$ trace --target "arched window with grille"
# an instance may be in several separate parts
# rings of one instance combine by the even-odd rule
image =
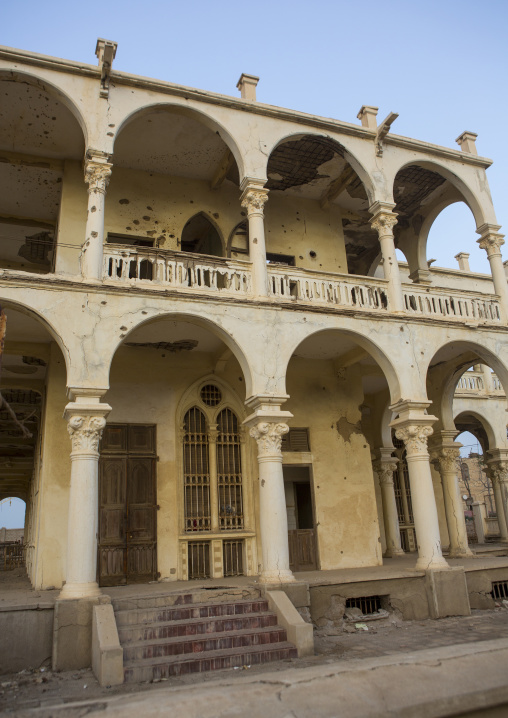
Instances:
[[[238,418],[230,408],[224,408],[217,417],[217,471],[219,514],[219,530],[225,530],[243,529],[244,525],[241,454],[241,447]]]
[[[184,424],[183,453],[184,477],[184,497],[185,531],[206,531],[211,529],[210,492],[209,450],[208,424],[205,416],[199,408],[193,407],[185,413]]]

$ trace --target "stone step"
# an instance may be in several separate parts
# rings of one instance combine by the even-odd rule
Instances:
[[[118,626],[119,639],[122,645],[141,641],[178,638],[190,636],[200,636],[215,633],[253,629],[266,629],[277,625],[277,619],[274,613],[250,613],[228,616],[180,621],[162,622],[156,622],[152,624],[124,624]]]
[[[216,633],[208,633],[203,636],[190,636],[183,638],[162,638],[154,640],[137,642],[124,645],[124,662],[139,661],[147,659],[180,656],[190,654],[194,655],[214,651],[223,651],[231,649],[242,649],[252,646],[266,646],[270,644],[284,643],[288,640],[285,629],[276,625],[273,629],[265,630],[254,629]]]
[[[241,602],[245,600],[255,600],[260,598],[260,589],[253,587],[244,587],[240,588],[223,586],[211,588],[197,587],[186,593],[180,593],[169,589],[165,592],[159,592],[154,594],[112,597],[112,604],[115,611],[128,610],[140,608],[154,608],[183,605],[207,603],[228,603]]]
[[[156,622],[185,621],[202,618],[213,618],[223,616],[232,616],[262,612],[268,610],[268,604],[266,600],[259,599],[224,603],[208,603],[168,606],[152,608],[141,608],[115,611],[117,627],[136,624],[148,624]]]
[[[193,673],[254,665],[269,662],[297,658],[297,650],[293,645],[287,642],[279,642],[279,643],[218,651],[206,651],[198,655],[190,654],[184,657],[180,656],[148,659],[124,663],[124,674],[125,682],[146,682]]]

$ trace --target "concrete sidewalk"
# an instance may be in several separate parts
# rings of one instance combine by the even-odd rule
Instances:
[[[179,718],[326,718],[437,718],[467,716],[471,718],[478,716],[497,718],[508,715],[508,638],[489,641],[442,647],[405,654],[345,662],[331,661],[327,664],[250,676],[236,676],[207,684],[190,685],[82,702],[14,711],[19,718],[77,718],[85,715],[89,718],[158,718],[164,716]]]

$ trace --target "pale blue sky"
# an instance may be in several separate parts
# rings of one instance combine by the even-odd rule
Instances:
[[[457,149],[455,138],[465,130],[478,133],[478,154],[494,159],[488,175],[499,224],[508,228],[508,145],[507,128],[508,101],[506,96],[508,3],[504,0],[427,0],[419,4],[408,0],[360,1],[329,0],[240,3],[227,0],[153,1],[135,2],[112,0],[98,5],[52,0],[23,0],[3,5],[1,44],[95,65],[95,44],[98,36],[119,42],[115,69],[230,95],[237,96],[236,83],[242,71],[260,76],[257,97],[262,102],[353,122],[362,103],[379,106],[380,121],[391,111],[400,113],[392,132]],[[472,270],[490,272],[485,253],[477,247],[473,217],[465,205],[453,205],[438,218],[430,236],[429,256],[437,259],[436,265],[458,268],[453,256],[460,251],[469,251]]]

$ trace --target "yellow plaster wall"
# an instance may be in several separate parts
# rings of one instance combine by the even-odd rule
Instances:
[[[286,196],[279,192],[269,193],[269,199],[265,206],[265,231],[267,252],[294,255],[296,266],[322,272],[348,273],[346,256],[340,209],[332,205],[328,210],[321,209],[318,201]],[[311,250],[316,253],[315,259],[310,256]]]
[[[67,401],[66,392],[66,371],[64,359],[60,350],[56,344],[52,342],[50,359],[47,369],[47,392],[45,408],[40,485],[40,491],[37,542],[35,553],[34,580],[34,587],[39,589],[60,588],[65,578],[66,553],[68,522],[68,509],[71,463],[70,459],[71,443],[68,435],[66,423],[62,416]]]
[[[360,376],[354,366],[347,369],[345,381],[339,381],[334,373],[331,361],[304,359],[293,356],[288,369],[287,388],[291,398],[284,407],[294,414],[290,426],[310,428],[313,484],[320,564],[321,570],[377,565],[382,562],[377,505],[369,445],[359,426],[361,415],[358,408],[363,399]],[[339,430],[336,424],[342,419]]]

